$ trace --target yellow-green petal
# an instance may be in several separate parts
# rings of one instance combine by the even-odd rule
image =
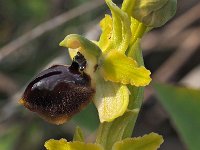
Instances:
[[[150,75],[151,74],[149,70],[148,70],[143,66],[138,66],[136,61],[131,58],[126,56],[126,55],[121,53],[114,50],[110,52],[105,56],[101,66],[100,71],[105,80],[115,82],[119,82],[123,84],[130,84],[136,86],[145,86],[149,84],[151,80]]]
[[[127,87],[127,86],[120,84],[114,83],[109,81],[105,81],[103,78],[99,77],[96,82],[96,92],[94,100],[94,104],[96,105],[99,115],[100,122],[110,122],[114,120],[116,118],[123,115],[126,110],[128,106],[129,100],[129,91]]]
[[[98,144],[86,143],[76,141],[74,142],[67,142],[67,140],[63,139],[57,140],[51,139],[45,142],[45,146],[47,150],[103,150],[103,148],[99,145]]]
[[[112,150],[157,150],[163,142],[163,140],[162,136],[159,135],[155,133],[151,133],[147,135],[145,135],[142,137],[132,138],[128,138],[121,141],[115,143],[113,146]]]
[[[102,31],[98,44],[102,51],[105,51],[106,49],[109,45],[111,41],[110,38],[111,40],[112,28],[112,19],[110,15],[105,15],[105,17],[101,20],[100,25]]]
[[[103,47],[103,51],[108,51],[113,48],[119,51],[124,52],[127,50],[131,36],[131,32],[130,25],[131,24],[130,17],[124,12],[116,5],[111,1],[113,0],[106,0],[106,2],[111,11],[112,15],[112,28],[111,36],[109,35],[107,35],[109,33],[105,33],[107,34],[105,35],[110,38],[108,43],[106,40],[107,39],[100,39],[100,41],[98,42],[103,43],[103,42],[107,43],[107,45]],[[110,29],[110,23],[111,21],[105,20],[103,20],[109,22],[109,24],[105,25],[109,27],[105,27],[104,25],[104,29],[107,28],[109,31]],[[108,19],[108,18],[109,17],[105,18]]]

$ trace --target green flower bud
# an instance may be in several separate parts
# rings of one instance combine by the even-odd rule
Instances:
[[[132,15],[133,17],[146,25],[150,27],[159,27],[163,25],[169,20],[173,17],[176,11],[176,7],[177,1],[175,0],[136,0],[133,8]]]

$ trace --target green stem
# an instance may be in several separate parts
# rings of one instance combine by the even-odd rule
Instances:
[[[117,118],[113,121],[111,122],[107,122],[101,123],[98,130],[97,135],[96,143],[101,144],[104,148],[104,150],[111,150],[113,145],[116,141],[119,141],[123,139],[131,136],[131,134],[130,130],[129,130],[132,125],[134,118],[136,118],[137,114],[138,114],[138,110],[137,109],[133,109],[135,110],[125,112],[122,116]]]
[[[111,122],[109,122],[101,123],[98,130],[97,135],[96,143],[101,144],[104,148],[106,150],[111,150],[113,144],[117,141],[119,141],[125,138],[130,137],[131,137],[140,108],[142,103],[144,92],[144,87],[140,87],[128,86],[131,94],[129,98],[130,98],[128,109],[126,113],[125,113],[120,117]],[[140,44],[140,40],[137,40],[133,46],[130,49],[128,56],[131,57],[136,60],[139,64],[139,65],[143,65],[143,60],[141,50],[139,44]]]
[[[131,45],[133,45],[139,37],[139,40],[144,34],[148,28],[147,27],[147,26],[140,22],[138,25],[137,30],[133,33],[132,34],[132,38],[130,44]],[[135,28],[133,25],[132,28]],[[138,20],[133,20],[136,21]],[[132,30],[133,32],[133,29]]]
[[[144,87],[139,87],[131,86],[129,85],[128,87],[131,94],[129,98],[130,98],[128,109],[130,110],[134,110],[136,109],[138,110],[136,114],[134,114],[134,115],[130,121],[129,125],[127,127],[127,133],[128,131],[131,137],[135,124],[136,121],[141,107],[144,95]],[[142,55],[142,51],[140,47],[140,41],[139,39],[135,41],[135,42],[131,47],[128,54],[127,55],[137,61],[139,66],[144,66],[143,56]]]

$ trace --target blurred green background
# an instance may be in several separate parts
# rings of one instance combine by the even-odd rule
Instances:
[[[94,141],[95,133],[99,123],[96,111],[92,103],[69,122],[59,126],[53,125],[48,123],[18,104],[20,98],[25,87],[34,75],[53,64],[66,64],[70,63],[67,50],[58,46],[58,43],[67,35],[71,33],[81,34],[90,39],[97,40],[100,33],[98,22],[103,18],[105,13],[110,13],[107,7],[102,0],[31,0],[27,1],[23,0],[1,0],[0,3],[0,150],[25,150],[29,149],[33,150],[44,149],[44,142],[51,138],[58,139],[63,138],[72,139],[76,125],[80,126],[84,131],[87,141]],[[134,131],[133,136],[139,136],[151,132],[156,132],[164,136],[165,141],[159,150],[196,150],[200,149],[200,116],[200,108],[200,83],[200,19],[200,4],[198,0],[178,0],[177,15],[163,27],[152,31],[146,35],[142,41],[142,45],[145,62],[146,67],[152,71],[152,75],[153,81],[160,84],[155,84],[156,89],[151,85],[146,88],[145,95],[144,104],[142,108]],[[120,5],[123,0],[114,0]],[[172,87],[165,84],[175,84]],[[183,89],[176,86],[187,87]]]

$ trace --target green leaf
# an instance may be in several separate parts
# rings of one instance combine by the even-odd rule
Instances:
[[[112,149],[113,150],[157,150],[163,142],[163,140],[162,136],[159,135],[155,133],[151,133],[147,135],[145,135],[142,137],[132,138],[128,138],[121,141],[115,143]]]
[[[84,138],[81,128],[77,126],[74,134],[73,141],[75,141],[84,142]]]
[[[104,122],[105,121],[110,122],[112,121],[116,118],[123,115],[127,108],[129,101],[129,92],[128,88],[124,85],[119,84],[108,81],[106,81],[102,78],[101,77],[97,77],[96,86],[96,92],[94,100],[94,104],[96,105],[99,115],[100,122]]]
[[[98,144],[86,143],[76,141],[74,142],[67,142],[67,140],[63,139],[57,140],[51,139],[45,142],[45,146],[47,150],[103,150],[103,148],[99,145]]]
[[[115,142],[118,141],[122,140],[122,139],[127,137],[127,127],[130,126],[130,120],[133,120],[134,117],[137,116],[138,112],[138,109],[136,109],[134,110],[125,112],[123,115],[124,116],[119,117],[113,121],[111,122],[105,122],[101,124],[97,133],[97,136],[96,143],[101,144],[104,148],[106,150],[111,150],[112,147]],[[130,132],[129,133],[130,135]]]
[[[111,11],[112,15],[112,30],[111,35],[109,35],[106,37],[110,36],[109,43],[107,46],[108,47],[101,47],[104,48],[103,51],[114,49],[118,50],[119,51],[124,53],[127,49],[130,41],[131,35],[131,31],[130,26],[131,24],[130,19],[126,13],[124,12],[111,1],[113,0],[106,0],[106,2]],[[107,28],[109,31],[111,20],[107,18],[108,23],[107,26],[109,26],[109,27],[104,27],[104,29]],[[100,38],[100,43],[107,42],[105,38]],[[109,32],[107,31],[106,33],[108,34]],[[102,45],[101,43],[100,45]]]
[[[190,150],[199,150],[200,146],[200,133],[199,135],[200,127],[200,90],[196,90],[184,88],[176,87],[168,85],[160,84],[155,84],[155,88],[158,93],[159,100],[160,100],[163,105],[170,115],[172,120],[176,126],[180,134]]]
[[[137,62],[135,61],[131,58],[126,56],[126,55],[119,52],[113,50],[113,51],[110,52],[105,56],[103,62],[102,60],[102,65],[100,70],[105,80],[108,80],[114,82],[119,82],[123,84],[130,84],[136,86],[145,86],[149,84],[151,80],[150,75],[150,71],[148,70],[144,67],[143,66],[139,67],[138,66]]]

